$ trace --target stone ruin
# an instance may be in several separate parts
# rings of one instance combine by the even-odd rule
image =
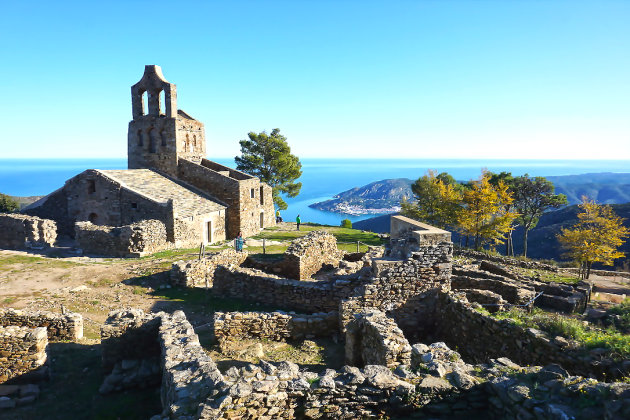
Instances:
[[[51,247],[55,244],[57,237],[57,227],[54,221],[33,216],[9,213],[0,213],[0,230],[2,233],[0,236],[0,248],[7,249],[16,249],[33,248],[38,249]]]
[[[182,312],[147,314],[137,310],[113,312],[102,329],[104,367],[109,373],[101,392],[113,392],[146,383],[161,383],[163,412],[152,419],[195,418],[211,419],[280,418],[375,418],[386,416],[454,417],[478,413],[491,418],[621,418],[630,415],[630,384],[604,383],[591,378],[615,378],[630,372],[630,362],[588,358],[564,339],[505,320],[500,321],[481,311],[475,299],[501,299],[507,305],[527,303],[537,291],[535,286],[521,290],[501,275],[483,271],[495,284],[488,286],[475,277],[456,279],[465,274],[452,269],[452,245],[446,233],[412,226],[398,235],[383,255],[353,257],[362,267],[344,274],[333,270],[314,279],[297,280],[278,275],[273,266],[246,267],[248,260],[231,250],[198,261],[174,264],[171,274],[173,283],[190,287],[206,287],[217,297],[233,297],[289,309],[275,312],[216,312],[211,327],[219,344],[250,338],[279,341],[336,336],[345,341],[346,366],[317,373],[303,370],[291,362],[248,364],[222,372],[201,347],[193,329]],[[587,408],[580,410],[586,394],[590,397]],[[422,231],[430,231],[431,240],[422,238]]]
[[[0,309],[0,409],[13,407],[32,403],[36,400],[40,392],[37,384],[47,379],[49,375],[47,348],[49,341],[77,340],[83,337],[83,320],[81,314],[69,313],[60,315],[48,312],[28,312],[11,309]]]
[[[75,239],[79,247],[86,253],[119,257],[139,257],[152,254],[165,249],[172,248],[173,244],[167,241],[167,232],[165,224],[158,220],[150,219],[131,224],[118,227],[96,225],[90,222],[75,222]]]
[[[216,312],[209,326],[220,346],[231,341],[251,338],[284,341],[336,336],[345,343],[345,367],[316,373],[290,362],[247,364],[221,371],[200,345],[198,337],[184,313],[147,313],[132,309],[112,312],[101,329],[103,368],[107,375],[99,391],[106,394],[136,387],[160,386],[163,411],[151,419],[252,419],[257,418],[342,419],[420,416],[448,418],[476,415],[492,418],[536,419],[541,418],[627,418],[630,414],[630,384],[598,382],[595,378],[610,380],[630,373],[630,362],[587,356],[567,340],[505,320],[498,320],[479,308],[478,299],[502,299],[505,306],[528,301],[537,288],[521,290],[505,276],[483,270],[490,283],[452,268],[453,247],[447,232],[411,226],[400,232],[384,253],[372,252],[361,256],[336,254],[339,261],[361,262],[351,270],[318,270],[317,279],[291,279],[274,273],[273,267],[249,268],[247,257],[230,249],[195,261],[176,263],[171,270],[171,282],[184,287],[205,287],[216,297],[232,297],[284,308],[274,312]],[[422,231],[430,232],[431,239],[422,238]]]

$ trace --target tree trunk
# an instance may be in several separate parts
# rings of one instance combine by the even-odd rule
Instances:
[[[589,279],[590,275],[590,273],[592,262],[588,261],[587,264],[586,279]]]
[[[528,234],[528,229],[524,229],[523,244],[523,256],[526,257],[527,257],[527,252]]]

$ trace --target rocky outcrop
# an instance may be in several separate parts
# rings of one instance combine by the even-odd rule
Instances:
[[[46,348],[48,344],[46,329],[42,327],[33,328],[14,326],[0,326],[0,384],[21,377],[24,381],[24,377],[42,368],[47,359]]]

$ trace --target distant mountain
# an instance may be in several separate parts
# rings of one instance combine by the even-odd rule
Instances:
[[[13,199],[17,201],[20,205],[20,209],[22,209],[38,200],[44,196],[9,196]]]
[[[565,194],[570,204],[579,204],[583,195],[602,204],[620,204],[630,202],[630,173],[590,173],[588,174],[561,176],[549,176],[545,178],[554,183],[556,192]]]
[[[412,198],[411,184],[412,180],[405,178],[400,178],[396,179],[388,179],[374,182],[361,187],[357,187],[340,193],[335,195],[333,199],[312,204],[308,207],[326,211],[356,215],[364,214],[387,213],[392,213],[400,210],[400,202],[403,197]]]

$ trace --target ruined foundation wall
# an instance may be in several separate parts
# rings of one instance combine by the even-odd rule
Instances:
[[[277,305],[278,308],[303,312],[328,312],[338,310],[341,300],[350,296],[355,288],[364,281],[359,279],[349,280],[338,280],[331,282],[306,282],[279,277],[259,270],[241,267],[218,266],[215,271],[212,293],[217,296],[237,298],[269,305]]]
[[[6,309],[0,309],[0,326],[15,326],[35,328],[36,327],[45,327],[47,331],[47,336],[50,341],[61,341],[66,340],[75,341],[83,337],[83,319],[81,314],[77,313],[57,314],[49,312],[28,312],[10,308]]]
[[[630,373],[628,364],[607,359],[602,360],[601,355],[593,355],[578,349],[571,349],[566,340],[557,339],[544,332],[531,328],[523,328],[510,319],[498,320],[489,315],[475,310],[472,305],[452,294],[442,294],[440,298],[439,309],[437,313],[437,326],[436,337],[445,341],[451,348],[457,348],[468,361],[484,362],[491,358],[506,357],[521,365],[546,365],[552,363],[559,364],[571,373],[603,379],[612,379],[621,377]]]
[[[376,365],[382,365],[393,368],[401,364],[409,364],[411,359],[411,346],[393,319],[388,317],[382,311],[371,311],[373,312],[355,314],[355,318],[347,326],[345,345],[346,363],[353,366]]]
[[[285,252],[283,261],[278,266],[280,270],[280,274],[293,279],[300,280],[309,279],[325,265],[330,265],[334,267],[338,267],[341,259],[343,258],[343,252],[338,250],[336,238],[332,235],[324,231],[314,231],[301,238],[294,240]]]
[[[166,226],[159,220],[144,220],[133,224],[119,227],[105,226],[98,226],[88,222],[76,222],[75,227],[75,237],[79,245],[85,253],[120,257],[133,256],[142,256],[170,248],[174,245],[166,241]]]
[[[244,252],[238,252],[234,249],[228,248],[206,257],[200,260],[182,261],[175,262],[172,266],[170,273],[170,283],[176,286],[189,287],[213,287],[215,269],[220,265],[231,266],[229,265],[239,266],[244,262],[248,254]]]
[[[43,366],[47,359],[46,349],[48,342],[46,329],[42,327],[34,328],[14,326],[0,326],[0,384],[30,372],[34,371]]]
[[[412,253],[412,257],[406,260],[399,260],[379,259],[373,260],[372,270],[374,278],[368,283],[358,288],[352,296],[341,303],[340,312],[340,320],[344,330],[346,324],[351,320],[354,314],[370,308],[379,309],[395,319],[398,325],[408,337],[425,337],[426,331],[431,331],[434,327],[436,304],[436,298],[438,291],[450,291],[450,283],[452,248],[452,242],[444,242],[436,245],[425,245],[418,247],[418,250]]]
[[[280,341],[318,337],[329,337],[338,332],[338,312],[316,313],[311,315],[280,312],[215,312],[214,319],[214,333],[219,342],[248,338],[265,339]]]
[[[57,226],[55,221],[22,214],[4,213],[0,213],[0,244],[0,248],[9,249],[21,249],[33,247],[50,247],[54,245],[57,237]]]

